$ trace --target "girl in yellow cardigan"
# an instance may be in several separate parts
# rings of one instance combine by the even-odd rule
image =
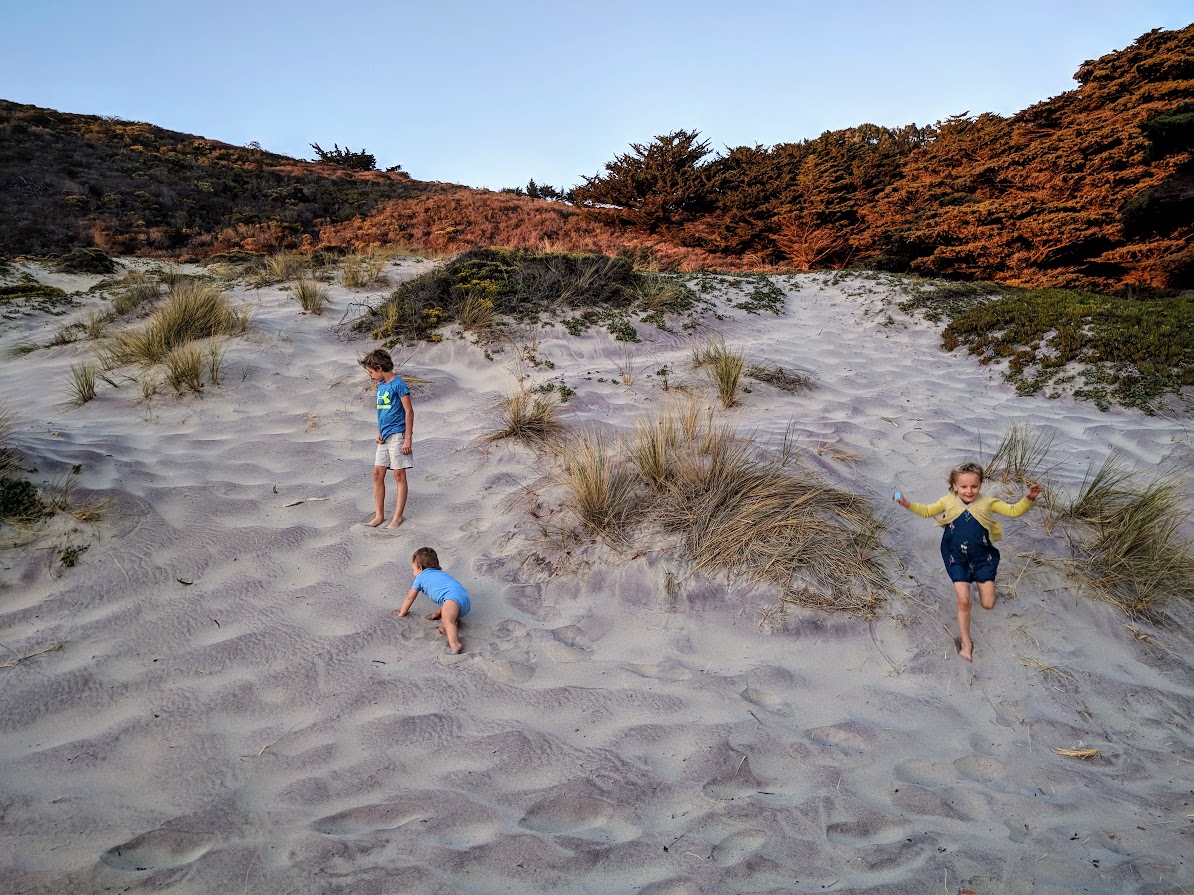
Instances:
[[[970,637],[971,583],[977,583],[981,606],[989,611],[995,604],[995,577],[1000,555],[993,543],[1002,539],[1001,526],[994,516],[1018,517],[1028,511],[1043,489],[1034,483],[1024,498],[1013,505],[979,494],[984,477],[983,468],[975,463],[965,463],[951,470],[948,478],[949,492],[935,503],[927,505],[912,502],[897,491],[893,498],[903,507],[925,518],[936,518],[937,524],[944,528],[941,550],[947,573],[954,585],[960,634],[959,653],[967,662],[972,661],[973,645]]]

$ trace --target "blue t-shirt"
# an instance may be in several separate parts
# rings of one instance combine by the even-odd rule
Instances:
[[[384,440],[397,433],[406,433],[406,413],[401,400],[405,396],[410,394],[410,390],[400,377],[396,376],[388,382],[378,383],[376,401],[379,432]]]
[[[460,606],[459,616],[463,617],[470,611],[471,604],[467,590],[457,581],[442,570],[428,568],[421,571],[412,584],[412,589],[423,593],[441,608],[446,600],[452,600]]]

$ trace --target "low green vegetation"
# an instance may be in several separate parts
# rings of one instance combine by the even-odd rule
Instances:
[[[465,252],[437,268],[402,284],[358,322],[358,329],[369,331],[374,338],[392,343],[401,340],[435,339],[435,330],[444,323],[457,322],[465,329],[480,331],[500,326],[503,321],[538,322],[542,315],[567,315],[562,324],[574,335],[594,325],[604,325],[617,340],[638,341],[630,314],[679,313],[692,306],[695,297],[678,281],[657,273],[636,271],[628,257],[578,253],[544,253],[487,248]]]
[[[64,312],[64,306],[71,306],[75,300],[60,288],[41,282],[28,273],[23,273],[16,281],[0,285],[0,306],[21,303],[35,310],[60,314]]]
[[[1189,294],[1156,298],[1121,298],[1063,289],[1026,290],[986,283],[957,283],[937,281],[924,285],[912,284],[913,295],[899,306],[907,312],[920,312],[933,321],[949,320],[942,333],[942,345],[948,352],[963,347],[983,364],[1004,360],[1009,364],[1004,376],[1023,395],[1043,393],[1056,398],[1067,388],[1075,397],[1092,401],[1103,411],[1115,404],[1154,414],[1161,398],[1194,384],[1194,296]]]
[[[80,274],[111,274],[117,270],[118,264],[103,250],[96,248],[75,248],[60,256],[57,261],[57,268],[64,272]]]

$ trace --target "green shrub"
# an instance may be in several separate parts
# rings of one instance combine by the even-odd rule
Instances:
[[[35,521],[45,516],[49,511],[35,486],[26,479],[0,478],[0,521],[7,523],[19,523]]]
[[[85,274],[109,274],[115,272],[118,267],[117,263],[102,250],[97,248],[75,248],[58,258],[57,266],[59,270],[70,273]]]
[[[1041,290],[1006,295],[960,313],[943,329],[942,345],[948,352],[964,346],[984,364],[1000,358],[1009,361],[1005,377],[1014,384],[1019,394],[1036,394],[1059,380],[1065,371],[1077,370],[1086,383],[1073,391],[1076,397],[1089,399],[1105,410],[1112,402],[1154,413],[1154,401],[1164,395],[1194,384],[1194,294],[1154,299],[1125,299],[1064,290]]]

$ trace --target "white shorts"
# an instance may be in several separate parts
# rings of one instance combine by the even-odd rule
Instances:
[[[374,465],[380,467],[388,467],[392,469],[405,469],[413,467],[413,448],[411,453],[405,455],[401,450],[402,444],[405,437],[404,433],[395,433],[387,438],[385,444],[376,445]]]

